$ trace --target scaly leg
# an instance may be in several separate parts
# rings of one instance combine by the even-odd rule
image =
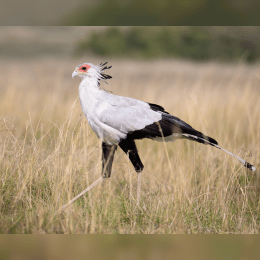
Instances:
[[[140,199],[141,186],[141,182],[142,172],[138,172],[140,173],[137,173],[137,207],[139,205]]]
[[[102,174],[101,172],[102,177],[101,177],[95,182],[82,192],[79,194],[66,204],[64,205],[57,211],[58,213],[65,209],[69,206],[86,193],[98,184],[100,181],[110,177],[111,175],[112,166],[115,150],[116,152],[117,146],[115,145],[109,145],[103,142],[102,143]]]

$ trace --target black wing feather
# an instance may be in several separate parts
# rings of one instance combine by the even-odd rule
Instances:
[[[133,131],[128,133],[128,137],[134,139],[153,138],[165,136],[166,137],[176,133],[187,134],[187,136],[184,135],[183,138],[187,138],[187,139],[206,144],[209,144],[205,140],[213,144],[218,144],[217,141],[210,137],[206,136],[189,125],[180,119],[172,115],[165,111],[163,107],[155,104],[148,103],[153,111],[161,112],[162,116],[161,120],[150,125],[148,125],[144,128],[140,130]]]

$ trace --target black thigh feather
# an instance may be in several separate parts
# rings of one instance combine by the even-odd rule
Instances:
[[[113,161],[115,152],[117,148],[117,145],[109,145],[104,142],[102,142],[102,171],[101,176],[102,174],[103,178],[109,178],[111,175]]]
[[[120,141],[119,145],[122,150],[127,154],[128,154],[129,158],[132,163],[134,167],[136,172],[140,172],[142,171],[144,167],[142,163],[138,154],[138,151],[135,144],[134,140],[132,139],[127,138]]]

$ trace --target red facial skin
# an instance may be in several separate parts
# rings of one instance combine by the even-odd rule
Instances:
[[[83,64],[78,70],[80,72],[87,72],[88,69],[92,67],[91,66],[87,64]],[[86,70],[81,69],[83,68],[86,67]]]

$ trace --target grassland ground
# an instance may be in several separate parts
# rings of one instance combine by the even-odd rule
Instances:
[[[144,165],[140,206],[136,208],[136,174],[128,159],[120,149],[116,153],[111,178],[89,192],[61,214],[54,214],[58,209],[100,177],[101,169],[101,142],[94,134],[81,111],[78,95],[79,79],[71,80],[71,73],[78,64],[87,61],[96,64],[103,61],[97,58],[76,60],[47,58],[39,60],[7,60],[0,63],[1,74],[0,85],[0,233],[146,233],[259,233],[260,221],[259,209],[260,203],[260,182],[258,172],[260,165],[260,65],[202,63],[193,63],[185,61],[168,60],[150,61],[109,60],[113,68],[108,72],[113,76],[108,85],[102,84],[103,87],[118,95],[127,96],[162,105],[169,112],[185,121],[201,132],[217,140],[221,146],[247,160],[257,168],[257,172],[250,172],[232,157],[215,148],[186,140],[179,140],[173,143],[160,143],[150,140],[137,141],[138,149]]]

